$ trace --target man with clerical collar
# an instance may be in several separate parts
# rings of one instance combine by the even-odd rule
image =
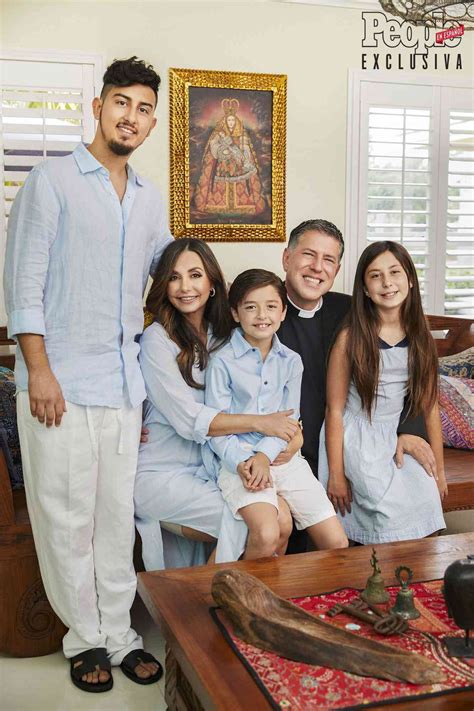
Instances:
[[[288,300],[287,315],[278,332],[278,336],[283,343],[300,354],[304,364],[304,369],[301,398],[301,416],[304,432],[304,443],[302,451],[317,477],[319,434],[324,418],[326,398],[326,364],[328,352],[336,331],[350,307],[351,296],[330,291],[340,267],[344,246],[342,234],[334,224],[322,219],[304,221],[291,231],[287,247],[283,254],[283,267],[286,273],[286,285]]]
[[[328,354],[336,333],[349,310],[352,298],[348,295],[330,291],[340,267],[344,249],[344,241],[340,230],[332,223],[322,219],[305,220],[291,231],[288,244],[283,253],[283,267],[286,273],[286,285],[288,301],[287,315],[278,332],[281,342],[301,355],[304,366],[300,407],[304,438],[302,452],[310,465],[315,476],[318,476],[318,456],[320,431],[324,421],[326,401],[326,371]],[[406,418],[403,410],[398,431],[398,445],[395,454],[397,463],[401,462],[404,453],[411,454],[428,472],[435,472],[436,466],[433,453],[428,443],[422,438],[426,436],[423,420],[419,418]]]

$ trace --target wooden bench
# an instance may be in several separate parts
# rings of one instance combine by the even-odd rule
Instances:
[[[50,653],[58,649],[65,629],[50,607],[43,590],[27,509],[24,491],[12,491],[4,457],[0,450],[0,652],[21,656],[36,656]],[[444,449],[446,472],[449,488],[449,495],[444,503],[444,511],[474,509],[474,456],[472,452],[450,449]],[[446,331],[444,335],[436,337],[438,353],[444,355],[456,353],[474,344],[474,334],[471,329],[472,320],[453,317],[428,316],[433,331]],[[14,354],[8,350],[15,344],[7,338],[6,328],[0,328],[0,365],[14,369]]]

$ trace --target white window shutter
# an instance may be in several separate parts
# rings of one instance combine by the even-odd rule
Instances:
[[[93,97],[101,88],[96,85],[101,66],[101,58],[83,60],[79,57],[73,61],[24,59],[14,57],[1,59],[1,119],[0,134],[1,164],[1,196],[3,217],[0,228],[0,267],[3,271],[7,223],[13,201],[32,168],[46,158],[70,154],[81,140],[87,142],[92,140],[95,128],[91,105]],[[0,323],[5,323],[6,317],[3,308],[3,292],[0,296]]]
[[[346,236],[349,242],[346,287],[351,288],[358,257],[368,243],[379,240],[390,240],[400,242],[408,249],[416,265],[426,312],[466,315],[472,313],[474,280],[473,247],[474,191],[474,131],[473,90],[468,88],[444,86],[399,80],[383,81],[378,77],[373,81],[364,77],[352,91],[352,125],[349,129],[348,200]]]

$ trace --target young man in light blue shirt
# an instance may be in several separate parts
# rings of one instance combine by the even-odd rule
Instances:
[[[28,507],[44,585],[53,608],[69,629],[63,641],[64,654],[71,660],[71,679],[85,691],[106,691],[112,687],[111,665],[120,665],[126,676],[140,684],[156,682],[163,672],[154,658],[143,652],[141,639],[130,626],[130,609],[137,585],[132,560],[134,534],[133,491],[145,389],[138,362],[138,337],[143,329],[142,295],[149,275],[153,273],[164,247],[171,241],[163,201],[156,189],[128,166],[128,156],[142,144],[156,124],[154,116],[160,79],[152,67],[134,57],[113,63],[105,73],[102,94],[92,102],[98,128],[90,146],[80,145],[68,157],[48,159],[33,169],[15,201],[10,215],[5,270],[5,289],[9,334],[19,341],[16,369],[18,417]]]

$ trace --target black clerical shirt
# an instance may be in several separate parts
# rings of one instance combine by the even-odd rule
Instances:
[[[303,425],[304,444],[302,452],[317,477],[318,471],[319,434],[325,417],[327,357],[335,335],[350,307],[351,296],[334,292],[329,292],[323,296],[323,305],[309,318],[299,317],[299,310],[289,303],[286,317],[277,334],[283,344],[300,354],[304,365],[301,398],[301,417]]]

